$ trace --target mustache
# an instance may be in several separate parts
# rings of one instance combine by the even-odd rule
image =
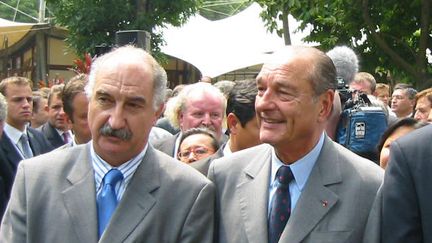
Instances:
[[[207,125],[202,124],[197,128],[203,128],[211,130],[211,131],[216,132],[216,128],[212,125],[207,126]]]
[[[109,136],[118,138],[122,140],[127,141],[131,139],[132,137],[132,132],[128,129],[125,128],[121,129],[114,129],[107,123],[105,123],[99,130],[100,134],[104,136]]]

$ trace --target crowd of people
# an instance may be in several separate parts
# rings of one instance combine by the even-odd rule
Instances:
[[[81,74],[61,85],[55,85],[49,89],[32,91],[32,81],[23,77],[10,77],[0,81],[0,215],[0,242],[192,242],[314,242],[432,242],[432,234],[428,230],[432,224],[432,200],[430,196],[432,167],[428,161],[432,154],[428,141],[432,138],[432,87],[419,92],[409,85],[400,83],[393,87],[383,83],[377,83],[371,74],[355,70],[343,75],[332,53],[325,53],[315,47],[289,46],[272,54],[255,79],[217,82],[213,85],[207,77],[198,82],[167,90],[167,75],[161,65],[146,51],[132,46],[123,46],[112,50],[94,60],[89,75]],[[360,156],[337,142],[336,134],[341,114],[348,104],[362,95],[368,96],[369,106],[379,107],[386,115],[386,128],[376,145],[376,161]],[[347,85],[348,97],[340,87],[340,79]]]

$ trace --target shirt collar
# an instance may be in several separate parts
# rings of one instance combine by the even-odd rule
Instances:
[[[24,131],[21,131],[10,125],[6,123],[5,122],[4,131],[6,134],[11,140],[14,144],[17,144],[23,133],[26,133],[27,135],[27,126],[25,126]]]
[[[232,152],[230,148],[230,138],[226,143],[223,149],[223,154],[224,156],[228,155],[233,153]]]
[[[148,143],[144,148],[138,155],[132,158],[128,161],[118,167],[114,167],[109,164],[100,157],[94,150],[92,139],[89,143],[91,144],[90,148],[92,163],[94,170],[95,174],[95,178],[96,190],[98,190],[101,184],[103,178],[106,173],[113,168],[115,168],[121,171],[123,175],[125,185],[128,185],[131,179],[137,168],[141,162],[148,148]]]
[[[288,166],[291,168],[295,181],[299,187],[301,192],[306,183],[311,171],[317,160],[323,146],[325,134],[323,132],[318,142],[310,152],[300,159]],[[272,183],[275,178],[275,176],[279,167],[284,165],[280,159],[276,155],[274,148],[272,148],[272,162],[270,184]]]

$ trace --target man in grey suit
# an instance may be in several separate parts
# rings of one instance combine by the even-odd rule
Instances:
[[[428,242],[432,242],[432,200],[432,185],[429,180],[432,176],[432,151],[430,143],[432,136],[432,124],[428,126],[418,129],[393,142],[391,146],[390,158],[381,192],[382,192],[382,226],[381,231],[382,235],[381,242],[388,243],[403,243],[408,242],[413,243]]]
[[[236,81],[235,85],[232,87],[227,100],[226,115],[227,127],[227,131],[229,134],[229,138],[227,142],[222,145],[216,153],[208,157],[189,164],[191,166],[195,168],[202,173],[207,176],[207,174],[211,161],[244,149],[255,146],[261,143],[259,139],[259,129],[256,118],[255,109],[255,101],[257,93],[256,83],[254,79],[244,80]]]
[[[130,46],[125,46],[114,50],[100,57],[93,63],[86,92],[89,97],[89,126],[93,137],[89,143],[49,153],[20,163],[8,206],[0,230],[0,242],[179,242],[212,242],[214,222],[214,187],[212,183],[192,168],[176,161],[148,145],[148,136],[151,128],[162,111],[167,78],[164,69],[144,50]]]
[[[205,127],[211,130],[215,133],[218,140],[222,143],[226,142],[227,136],[223,132],[223,122],[225,114],[226,99],[219,89],[207,83],[200,82],[185,86],[176,97],[172,98],[167,105],[165,115],[173,126],[180,129],[180,132],[171,137],[159,140],[154,143],[155,148],[169,155],[174,158],[177,158],[178,150],[181,134],[185,131],[191,128],[201,127]]]
[[[356,155],[332,141],[324,132],[327,120],[331,112],[336,84],[336,71],[331,59],[322,52],[314,48],[289,46],[273,55],[271,62],[266,63],[257,77],[258,94],[256,100],[256,111],[260,128],[260,140],[265,144],[250,148],[212,162],[208,176],[215,183],[217,190],[216,210],[218,222],[216,235],[219,242],[255,242],[260,243],[273,242],[361,242],[364,229],[369,212],[383,176],[383,170],[372,162]]]

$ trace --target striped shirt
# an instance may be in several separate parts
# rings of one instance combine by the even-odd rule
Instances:
[[[92,165],[94,169],[95,182],[97,195],[96,194],[96,198],[102,190],[102,181],[106,173],[110,170],[114,168],[120,170],[122,173],[124,178],[121,182],[116,184],[115,191],[117,196],[117,200],[120,201],[135,172],[137,168],[140,164],[147,150],[148,146],[147,144],[144,149],[135,157],[118,167],[113,167],[103,160],[94,150],[93,146],[91,146]]]

